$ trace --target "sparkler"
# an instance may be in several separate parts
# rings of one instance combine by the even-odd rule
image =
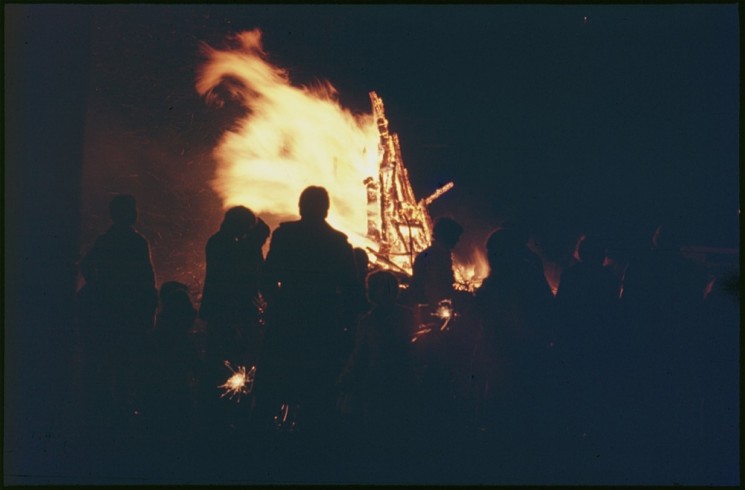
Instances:
[[[445,321],[441,327],[440,326],[440,331],[444,331],[449,328],[449,324],[451,320],[460,315],[454,311],[452,304],[452,300],[448,299],[444,299],[439,302],[438,303],[436,311],[431,315]]]
[[[452,299],[445,299],[438,302],[434,312],[430,312],[430,316],[444,322],[437,329],[437,323],[426,323],[419,325],[418,329],[413,335],[410,341],[411,343],[415,343],[421,338],[433,332],[443,332],[449,329],[452,320],[460,316],[460,314],[453,309]],[[423,307],[428,305],[419,305]]]
[[[223,364],[231,371],[231,375],[224,384],[217,386],[225,391],[219,396],[223,398],[227,396],[231,400],[236,399],[236,402],[240,402],[241,396],[251,394],[254,382],[256,368],[254,365],[247,371],[245,366],[238,366],[235,370],[227,359]]]

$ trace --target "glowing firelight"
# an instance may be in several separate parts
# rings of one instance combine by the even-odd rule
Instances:
[[[286,70],[271,64],[263,48],[261,31],[257,29],[236,34],[229,39],[230,47],[219,49],[203,43],[201,49],[206,61],[198,68],[196,91],[209,102],[222,107],[228,98],[244,106],[247,114],[223,135],[213,153],[217,165],[216,176],[211,185],[221,198],[223,206],[246,205],[272,223],[296,217],[297,200],[304,187],[318,185],[328,188],[331,200],[328,219],[331,225],[347,234],[351,243],[368,251],[372,262],[410,275],[414,256],[430,244],[431,223],[426,208],[432,201],[454,186],[450,182],[425,199],[416,200],[401,159],[398,135],[389,131],[381,97],[371,91],[372,113],[354,114],[340,105],[335,88],[326,81],[311,87],[293,85]],[[469,272],[467,265],[455,271],[459,288],[472,292],[481,284],[481,267],[475,264]]]
[[[223,398],[227,396],[231,401],[235,398],[238,403],[242,395],[246,395],[251,394],[254,382],[256,368],[254,365],[247,371],[245,366],[238,366],[235,370],[227,359],[223,364],[231,371],[232,375],[228,378],[224,384],[217,386],[225,391],[219,396]]]
[[[489,271],[489,267],[487,259],[483,253],[478,250],[474,250],[469,260],[465,261],[454,260],[453,265],[453,270],[455,279],[454,288],[461,291],[473,292],[480,287],[484,280],[488,275]]]
[[[202,50],[208,60],[199,68],[196,90],[210,102],[222,103],[215,89],[219,87],[228,89],[231,98],[238,101],[248,109],[248,114],[225,133],[214,151],[218,166],[212,186],[222,199],[224,208],[236,205],[246,205],[260,214],[271,215],[281,219],[293,219],[297,214],[297,200],[302,190],[309,185],[319,185],[329,189],[331,200],[328,220],[331,225],[345,232],[356,246],[377,246],[365,238],[367,222],[365,179],[378,173],[379,156],[378,147],[379,133],[372,114],[355,115],[340,105],[335,88],[326,82],[315,87],[293,87],[286,71],[269,63],[262,46],[261,31],[257,29],[239,34],[230,39],[236,47],[221,50],[202,44]]]

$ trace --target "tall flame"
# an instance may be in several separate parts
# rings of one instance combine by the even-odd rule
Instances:
[[[310,185],[321,185],[329,190],[331,201],[328,219],[329,223],[348,234],[352,243],[362,246],[371,245],[365,238],[367,227],[365,177],[377,176],[380,157],[378,149],[378,131],[371,114],[354,115],[335,100],[336,90],[328,83],[318,87],[293,87],[286,71],[269,63],[262,46],[261,31],[257,29],[233,36],[234,47],[222,50],[203,44],[202,49],[208,60],[199,68],[196,90],[209,101],[222,104],[215,89],[219,86],[244,105],[249,113],[224,134],[214,152],[218,166],[212,186],[222,199],[224,208],[240,204],[247,206],[257,213],[287,219],[297,215],[297,203],[301,190]]]

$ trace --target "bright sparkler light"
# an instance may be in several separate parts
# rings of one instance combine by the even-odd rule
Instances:
[[[452,300],[448,299],[444,299],[439,302],[436,311],[432,315],[444,321],[443,325],[440,327],[440,331],[445,331],[449,326],[450,321],[455,317],[460,316],[453,310]]]
[[[220,395],[221,399],[227,396],[231,400],[236,399],[236,402],[240,402],[241,396],[251,394],[254,382],[256,368],[254,365],[247,371],[245,366],[238,366],[235,370],[227,359],[224,364],[233,374],[228,378],[224,384],[218,386],[218,388],[226,390]]]
[[[411,343],[415,343],[420,339],[433,332],[443,332],[449,329],[451,321],[460,316],[460,314],[453,309],[452,299],[445,299],[438,302],[436,308],[429,315],[433,318],[443,322],[438,326],[439,322],[437,321],[420,324],[417,331],[413,335],[410,341]],[[422,306],[429,306],[427,305],[419,305]]]

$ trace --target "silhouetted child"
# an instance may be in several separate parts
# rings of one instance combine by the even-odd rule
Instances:
[[[161,309],[158,315],[155,328],[152,332],[150,340],[150,355],[148,385],[148,405],[145,412],[151,421],[154,429],[162,434],[173,435],[184,434],[189,428],[189,422],[194,413],[196,383],[201,373],[201,363],[190,337],[196,319],[197,313],[190,300],[187,287],[178,282],[167,282],[162,285],[160,293]]]
[[[413,387],[413,376],[410,352],[411,339],[414,329],[413,311],[396,303],[399,286],[397,278],[388,271],[375,271],[367,276],[367,293],[372,309],[360,319],[357,330],[355,347],[338,381],[343,392],[351,393],[360,408],[361,424],[377,437],[380,443],[402,431],[408,422]],[[394,444],[393,439],[389,439],[389,444]]]

